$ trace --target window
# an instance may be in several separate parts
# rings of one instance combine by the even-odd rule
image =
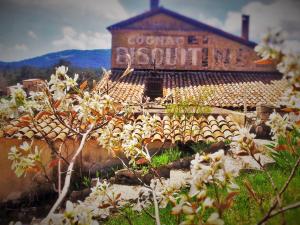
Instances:
[[[203,44],[208,44],[208,38],[209,37],[205,36],[203,38]]]
[[[151,98],[149,99],[152,101],[154,101],[156,99],[154,98],[163,97],[163,79],[158,77],[148,77],[145,84],[144,95]]]
[[[225,55],[224,64],[229,64],[230,62],[230,49],[226,49],[225,51]]]
[[[202,65],[203,67],[207,67],[208,65],[208,48],[203,48],[202,51]]]
[[[237,64],[241,64],[242,63],[243,49],[241,48],[237,50],[236,60]]]
[[[222,64],[223,58],[223,53],[221,49],[214,49],[214,54],[215,64]]]
[[[188,36],[188,44],[198,44],[198,40],[196,36],[190,35],[192,36]]]

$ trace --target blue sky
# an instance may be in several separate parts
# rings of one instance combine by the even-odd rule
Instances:
[[[109,33],[106,29],[107,26],[143,12],[149,9],[149,0],[0,0],[0,24],[1,28],[0,43],[0,61],[11,61],[23,59],[40,55],[51,52],[68,49],[87,49],[110,48],[111,42],[111,37]],[[250,15],[250,38],[255,41],[259,41],[262,34],[270,27],[280,27],[286,31],[288,35],[288,44],[290,48],[296,49],[300,49],[300,0],[294,0],[204,0],[160,0],[160,5],[185,15],[217,27],[240,36],[241,18],[241,14],[245,13]]]

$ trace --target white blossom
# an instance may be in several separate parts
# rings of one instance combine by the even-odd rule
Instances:
[[[39,160],[40,162],[41,156],[41,152],[36,145],[34,149],[26,142],[22,142],[24,143],[20,145],[19,149],[15,146],[11,147],[11,148],[8,154],[8,159],[12,161],[12,163],[11,167],[14,171],[17,177],[21,177],[22,175],[26,175],[27,168],[28,169],[34,167]]]
[[[206,222],[207,225],[224,225],[224,221],[221,219],[220,218],[218,213],[217,212],[213,212],[215,213],[212,213],[209,217]]]
[[[286,114],[282,117],[279,113],[273,112],[269,117],[269,119],[266,124],[271,127],[271,132],[273,135],[272,139],[277,141],[280,136],[284,136],[286,132],[286,130],[289,126],[289,121],[288,114]]]

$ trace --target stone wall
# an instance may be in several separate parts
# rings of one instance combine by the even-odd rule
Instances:
[[[133,63],[132,67],[136,69],[152,69],[154,60],[157,69],[195,70],[209,70],[232,71],[273,71],[275,67],[268,65],[257,65],[253,62],[259,59],[253,48],[216,34],[205,31],[200,31],[191,25],[162,14],[159,14],[130,25],[126,29],[112,30],[112,68],[125,68],[127,64],[126,53],[131,56]],[[174,30],[174,27],[178,27],[178,30]]]

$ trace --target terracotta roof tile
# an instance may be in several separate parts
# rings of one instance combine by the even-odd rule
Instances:
[[[238,135],[238,125],[232,121],[230,117],[216,116],[212,115],[187,118],[181,117],[183,118],[170,117],[166,115],[159,117],[157,124],[153,128],[155,132],[152,137],[152,141],[170,141],[174,142],[179,141],[185,142],[190,141],[201,141],[199,140],[214,142],[226,139],[231,140],[232,136]],[[13,121],[3,129],[3,136],[10,138],[26,138],[30,139],[34,137],[37,138],[43,138],[44,135],[53,140],[65,140],[67,137],[72,138],[72,134],[68,133],[68,129],[63,126],[53,117],[48,117],[44,119],[36,121],[37,130],[33,124],[25,127],[20,127],[11,124],[18,124],[18,121]],[[114,128],[114,132],[119,132],[123,129],[122,126],[118,125]],[[141,116],[132,119],[131,122],[140,123]],[[99,137],[99,131],[95,131],[91,136],[95,139]],[[142,129],[142,125],[141,127],[136,129]]]
[[[282,94],[286,84],[285,80],[281,80],[281,75],[277,73],[263,72],[178,72],[157,71],[158,77],[163,78],[163,91],[164,97],[171,93],[172,95],[173,102],[177,102],[192,97],[196,97],[200,95],[207,97],[206,104],[211,106],[227,108],[242,108],[245,100],[248,107],[255,107],[258,103],[271,104],[276,104],[279,98]],[[131,102],[138,101],[143,97],[145,85],[146,77],[149,76],[151,71],[137,71],[117,82],[117,78],[120,76],[121,72],[114,72],[109,81],[109,85],[115,85],[115,88],[108,93],[118,102],[126,101]],[[106,86],[106,81],[103,81],[98,84],[97,88],[102,91],[104,91]]]

